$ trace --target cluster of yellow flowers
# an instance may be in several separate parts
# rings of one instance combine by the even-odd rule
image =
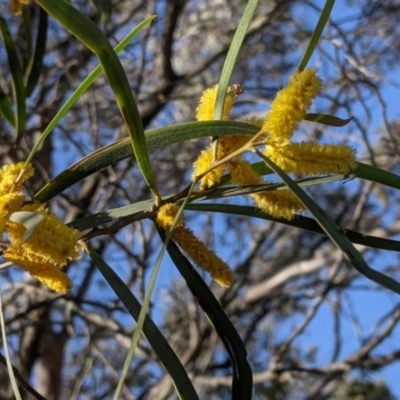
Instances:
[[[258,120],[252,119],[244,121],[259,127],[262,134],[262,142],[265,146],[263,153],[287,173],[294,173],[298,175],[312,175],[338,173],[346,173],[355,167],[354,150],[349,146],[341,144],[323,144],[312,142],[292,143],[291,139],[298,125],[305,115],[313,100],[320,92],[322,88],[322,82],[318,77],[314,69],[306,69],[301,72],[297,72],[291,77],[287,86],[278,93],[265,120]],[[216,167],[200,179],[200,189],[203,190],[219,184],[226,168],[231,175],[231,181],[240,186],[265,184],[262,177],[252,169],[251,164],[243,160],[241,156],[236,156],[225,163]],[[301,202],[288,190],[284,190],[255,193],[250,195],[258,208],[274,217],[288,219],[292,219],[296,212],[305,210]],[[217,87],[204,90],[199,103],[196,118],[200,121],[213,119]],[[228,156],[249,141],[248,137],[227,135],[220,138],[218,143],[217,160]],[[194,164],[193,180],[200,176],[209,169],[213,162],[212,145],[202,152]],[[233,103],[229,88],[226,96],[223,119],[227,119]]]
[[[355,152],[350,146],[339,144],[322,144],[314,142],[293,143],[291,139],[300,122],[304,117],[313,100],[322,90],[322,82],[318,77],[314,69],[306,69],[301,72],[297,72],[291,77],[287,86],[277,94],[269,112],[264,120],[252,119],[245,121],[260,128],[260,144],[264,145],[263,153],[286,172],[298,175],[311,175],[341,173],[346,173],[355,168]],[[231,174],[231,182],[241,187],[265,184],[264,180],[252,167],[250,163],[242,159],[242,153],[238,152],[224,163],[209,170],[214,161],[222,160],[245,145],[251,139],[247,136],[226,135],[219,138],[215,160],[212,145],[203,151],[194,163],[193,181],[199,180],[200,192],[219,184],[226,170]],[[226,263],[221,260],[201,242],[179,221],[172,237],[189,257],[201,268],[209,272],[214,280],[224,286],[230,285],[233,280],[232,272]],[[250,195],[258,208],[274,217],[291,220],[298,211],[305,211],[303,204],[287,189],[259,192]],[[197,121],[213,120],[218,85],[204,91],[200,99],[196,116]],[[178,209],[177,205],[167,204],[160,208],[156,221],[161,226],[168,230],[171,226]],[[229,119],[229,113],[237,96],[236,87],[232,86],[227,89],[222,117],[223,121]]]
[[[64,293],[68,292],[72,285],[67,275],[60,270],[70,261],[77,258],[79,254],[77,243],[81,235],[80,231],[67,227],[59,218],[47,210],[43,204],[35,201],[28,201],[22,192],[23,182],[34,174],[32,166],[24,167],[23,163],[3,166],[0,171],[0,235],[7,234],[8,240],[2,239],[3,256],[5,260],[12,262],[25,270],[34,276],[41,282],[53,290]],[[38,224],[29,236],[25,238],[26,226],[12,218],[13,214],[20,211],[30,212],[41,216]]]

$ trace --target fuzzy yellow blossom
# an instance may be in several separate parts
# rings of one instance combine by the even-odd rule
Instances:
[[[230,286],[233,281],[233,273],[227,264],[222,260],[201,241],[193,234],[193,232],[184,226],[183,221],[177,226],[175,228],[172,237],[183,251],[202,269],[210,274],[213,279],[222,286]],[[160,208],[156,220],[157,224],[167,230],[171,227],[173,221],[179,209],[179,207],[173,204],[166,204]]]
[[[5,253],[5,259],[14,263],[22,268],[51,289],[57,292],[66,293],[72,288],[72,284],[68,276],[63,272],[52,262],[47,259],[46,257],[37,252],[33,254],[22,247],[14,246],[8,249]]]
[[[214,114],[216,98],[217,93],[218,85],[214,85],[214,86],[203,91],[199,101],[199,104],[196,110],[196,119],[199,121],[210,121],[214,119]],[[224,103],[224,107],[222,116],[222,120],[229,120],[229,113],[233,105],[234,101],[237,96],[235,92],[233,87],[229,87],[225,99]]]
[[[218,159],[222,159],[243,146],[249,139],[249,137],[244,135],[228,135],[219,137],[219,143],[217,155],[218,155]],[[211,144],[207,149],[203,150],[200,155],[194,163],[194,171],[192,176],[192,180],[206,171],[211,165],[213,161],[213,150]],[[220,182],[225,170],[225,165],[219,165],[204,176],[200,181],[200,189],[204,189],[212,187]]]
[[[26,200],[25,196],[19,192],[12,192],[4,195],[0,195],[0,237],[4,233],[6,226],[6,222],[12,213],[20,209]]]
[[[206,121],[214,119],[215,104],[218,85],[216,85],[203,91],[199,104],[196,110],[196,119],[199,121]],[[217,158],[220,159],[242,146],[250,138],[243,136],[234,136],[228,135],[219,138]],[[203,150],[198,158],[193,165],[194,169],[192,180],[196,179],[200,175],[202,174],[210,167],[214,160],[212,146],[210,146],[205,150]],[[225,97],[222,119],[227,121],[231,109],[235,100],[243,90],[240,85],[232,85],[227,89],[227,93]],[[217,184],[221,181],[225,169],[226,168],[222,165],[215,168],[200,180],[200,189],[204,190]]]
[[[48,258],[49,261],[61,267],[66,265],[68,260],[76,259],[79,254],[76,245],[81,236],[81,232],[65,225],[63,221],[54,214],[50,213],[43,204],[35,202],[35,203],[24,206],[21,211],[33,211],[43,216],[43,219],[28,240],[23,241],[23,233],[24,229],[21,230],[21,223],[9,222],[9,227],[7,231],[12,244],[12,246],[20,246],[30,253],[39,253],[44,257]]]
[[[193,164],[194,170],[192,176],[193,181],[199,176],[203,174],[210,167],[213,162],[213,154],[212,147],[211,145],[201,152],[199,156]],[[225,167],[222,165],[217,166],[219,167],[214,168],[203,177],[200,181],[200,188],[201,190],[209,188],[217,184],[221,181],[224,171]]]
[[[8,165],[4,165],[0,170],[0,237],[3,233],[6,226],[6,221],[12,213],[20,209],[26,200],[25,196],[20,191],[24,181],[33,175],[33,169],[31,165],[29,165],[23,170],[24,163],[20,162],[20,163]],[[17,183],[17,179],[22,171],[22,175]]]
[[[164,205],[163,205],[158,212],[156,221],[158,226],[159,226],[167,230],[169,230],[171,227],[179,210],[179,206],[176,205],[172,203],[168,203]],[[183,221],[182,214],[176,226],[179,226],[183,224]]]
[[[30,237],[24,241],[25,226],[17,222],[9,221],[7,231],[11,244],[9,248],[4,252],[4,258],[23,268],[54,290],[60,291],[65,293],[70,289],[71,285],[69,278],[59,270],[66,265],[69,260],[76,259],[79,254],[77,246],[77,242],[81,236],[81,232],[77,230],[67,227],[59,218],[45,209],[44,205],[38,203],[34,203],[23,206],[22,211],[33,211],[42,215],[43,219],[36,228]]]
[[[11,0],[10,3],[10,12],[14,15],[21,15],[23,5],[29,4],[30,2],[30,0]]]
[[[265,213],[273,217],[278,218],[289,220],[293,219],[296,213],[300,211],[303,212],[307,210],[292,192],[286,189],[275,191],[269,191],[258,193],[250,194],[259,209]]]
[[[286,189],[274,191],[268,191],[250,194],[256,205],[260,210],[276,218],[281,218],[289,220],[293,218],[296,212],[301,211],[305,211],[305,207],[297,198],[293,193]],[[265,184],[261,176],[252,168],[250,163],[241,160],[235,163],[230,163],[228,167],[231,177],[232,182],[237,184],[240,186]]]
[[[33,176],[34,171],[30,163],[23,172],[24,163],[20,161],[20,163],[8,165],[4,165],[0,170],[0,196],[6,194],[20,190],[24,181]],[[22,171],[23,171],[22,176],[17,183],[17,179]]]
[[[218,155],[218,159],[221,159],[227,156],[233,152],[244,146],[250,139],[250,137],[246,135],[228,135],[219,137]]]
[[[262,130],[269,133],[268,143],[272,144],[275,142],[284,143],[289,141],[306,112],[311,105],[312,101],[322,90],[322,81],[318,78],[314,69],[305,69],[304,71],[296,73],[290,77],[288,85],[278,93],[276,97],[272,103],[271,108],[262,126]]]
[[[341,144],[336,145],[332,144],[304,143],[291,143],[280,146],[266,146],[264,153],[269,158],[286,172],[292,172],[298,175],[314,175],[323,174],[346,173],[356,167],[355,156],[355,151],[349,146]]]
[[[181,248],[200,268],[209,273],[212,278],[219,284],[224,287],[232,285],[233,280],[233,273],[227,264],[222,260],[201,241],[195,236],[191,230],[183,226],[178,226],[173,233],[173,238]]]
[[[65,293],[72,287],[71,282],[67,275],[60,270],[68,261],[78,258],[77,242],[81,236],[80,231],[68,227],[57,217],[48,211],[43,204],[37,202],[29,203],[21,191],[24,181],[33,175],[33,169],[30,164],[25,168],[23,162],[4,166],[0,170],[0,236],[6,231],[11,244],[3,253],[4,259],[21,267],[52,289],[59,292]],[[26,230],[25,226],[11,218],[13,213],[18,211],[33,212],[41,215],[42,219],[31,233],[28,238],[24,237]]]

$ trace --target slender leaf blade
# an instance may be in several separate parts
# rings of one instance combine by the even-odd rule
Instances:
[[[25,92],[25,85],[24,85],[22,69],[18,58],[17,51],[6,22],[4,18],[0,16],[0,30],[7,54],[14,89],[16,104],[16,108],[17,112],[15,121],[16,135],[16,142],[19,143],[23,136],[25,125],[26,115]]]
[[[193,295],[198,299],[199,304],[205,313],[218,334],[226,349],[232,364],[233,369],[232,388],[232,399],[237,400],[252,399],[252,371],[247,359],[247,351],[237,331],[232,323],[211,291],[189,261],[171,240],[166,248],[171,258],[184,279]],[[163,242],[166,237],[165,232],[161,229],[158,230]]]
[[[7,368],[8,374],[13,392],[16,400],[22,400],[21,394],[20,394],[14,373],[14,370],[12,365],[8,346],[6,330],[3,309],[2,300],[1,285],[0,287],[0,327],[1,333],[2,343],[4,350]]]
[[[338,117],[331,115],[315,113],[307,113],[303,119],[309,121],[319,123],[330,126],[338,127],[342,127],[347,125],[352,119],[352,117],[347,119],[342,119]]]
[[[0,87],[0,110],[3,115],[8,122],[9,122],[11,126],[15,127],[15,117],[14,112],[12,108],[12,106],[1,86]]]
[[[369,267],[360,254],[347,237],[342,233],[340,229],[318,205],[278,166],[267,157],[257,150],[255,151],[264,161],[281,179],[311,213],[330,239],[332,240],[359,273],[378,284],[400,295],[400,283],[393,279]]]
[[[199,399],[190,380],[184,368],[175,353],[170,346],[168,342],[150,317],[146,315],[143,325],[143,333],[144,335],[170,375],[179,394],[184,399]],[[138,321],[142,306],[138,300],[127,286],[114,271],[93,248],[87,245],[87,251],[92,260],[115,293],[135,320]]]
[[[34,197],[37,201],[45,202],[82,179],[110,165],[112,165],[124,159],[132,156],[133,152],[128,139],[123,139],[103,148],[95,151],[84,158],[64,171],[41,189]],[[192,122],[173,125],[148,131],[146,135],[149,150],[152,150],[188,140],[197,139],[211,136],[230,135],[253,135],[258,132],[258,128],[251,125],[239,122],[227,121],[207,121],[205,122]]]
[[[252,206],[247,206],[230,204],[212,203],[190,203],[184,209],[199,212],[212,212],[244,216],[261,219],[273,222],[277,222],[289,226],[325,235],[325,232],[318,223],[314,219],[300,215],[296,215],[294,219],[290,220],[273,217]],[[400,252],[400,241],[373,236],[352,230],[347,229],[344,227],[340,227],[340,229],[352,243],[382,250]]]
[[[246,6],[229,48],[221,73],[217,92],[214,113],[214,120],[220,120],[223,114],[224,102],[228,86],[230,82],[236,63],[242,45],[255,11],[258,5],[258,0],[249,0]]]
[[[356,169],[351,172],[354,176],[384,185],[390,187],[400,190],[400,176],[373,166],[358,162]]]
[[[26,97],[30,96],[38,83],[43,66],[43,59],[45,54],[46,48],[47,35],[48,21],[48,16],[46,12],[42,9],[40,9],[38,29],[35,47],[34,54],[26,85]]]
[[[31,151],[26,160],[25,165],[31,162],[38,149],[42,146],[43,143],[59,122],[86,91],[103,71],[101,65],[98,65],[84,80],[78,87],[64,104],[60,108],[49,124],[43,132]],[[155,19],[154,15],[147,18],[129,32],[115,48],[116,53],[120,53],[147,25]]]
[[[142,122],[129,82],[121,63],[118,57],[106,37],[98,27],[87,17],[65,0],[37,0],[37,3],[42,7],[70,32],[75,36],[90,50],[96,54],[101,64],[122,115],[133,150],[134,154],[146,183],[157,200],[159,196],[155,177],[152,171],[151,164]]]
[[[298,67],[299,72],[303,71],[306,67],[319,41],[323,31],[328,21],[335,2],[335,0],[327,0],[321,14],[316,27],[311,38],[307,48],[302,58]]]

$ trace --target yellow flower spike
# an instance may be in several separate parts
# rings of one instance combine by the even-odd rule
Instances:
[[[214,86],[203,91],[199,101],[199,104],[196,110],[196,119],[199,121],[209,121],[214,119],[214,113],[216,97],[218,85],[214,85]],[[227,91],[227,95],[225,98],[223,114],[221,120],[229,120],[229,113],[237,96],[235,89],[235,87],[229,87]]]
[[[0,236],[2,235],[6,227],[6,222],[9,216],[14,212],[20,209],[26,200],[24,195],[18,192],[8,193],[9,194],[0,195]]]
[[[249,139],[249,137],[244,135],[227,135],[225,136],[221,136],[219,140],[218,153],[218,159],[221,159],[243,146]],[[211,165],[213,161],[212,144],[207,149],[203,150],[200,155],[194,163],[194,171],[192,175],[192,181],[198,176],[205,172]],[[223,176],[225,169],[225,165],[220,165],[212,170],[200,180],[200,189],[207,189],[219,183]]]
[[[4,258],[22,268],[51,289],[57,292],[66,293],[72,288],[72,284],[68,276],[60,270],[58,266],[49,261],[38,253],[32,253],[21,247],[11,247],[4,253]]]
[[[222,260],[201,241],[194,235],[192,231],[183,226],[178,226],[173,233],[173,238],[181,248],[200,268],[209,273],[216,282],[222,286],[230,286],[233,281],[233,272],[226,263]]]
[[[255,171],[253,169],[250,163],[246,161],[240,160],[236,162],[229,162],[228,167],[229,173],[231,174],[231,178],[232,182],[240,186],[252,185],[256,185],[263,184],[264,182],[261,176]]]
[[[285,190],[272,191],[250,194],[256,204],[257,208],[273,217],[278,218],[282,218],[288,220],[293,219],[295,214],[300,211],[304,212],[306,209],[293,193],[288,190],[284,189]]]
[[[256,204],[257,208],[270,215],[277,218],[283,218],[289,220],[293,218],[296,212],[306,210],[302,203],[298,200],[294,194],[287,190],[280,190],[278,191],[269,191],[258,193],[254,193],[250,195]],[[245,161],[240,161],[236,163],[230,163],[228,167],[232,181],[240,186],[253,185],[259,185],[265,183],[260,175],[252,169],[251,164]]]
[[[225,135],[227,136],[222,136],[219,138],[218,155],[218,159],[222,159],[223,158],[242,147],[251,139],[249,136],[243,135]]]
[[[196,119],[199,121],[208,121],[214,119],[215,104],[218,85],[214,86],[203,91],[196,112]],[[218,153],[216,158],[220,159],[241,147],[250,139],[245,136],[232,136],[228,135],[219,138]],[[193,165],[194,169],[192,176],[192,181],[209,169],[214,160],[212,145],[202,152]],[[243,91],[242,85],[233,85],[227,88],[227,94],[225,98],[222,120],[227,120],[231,109],[235,100]],[[221,180],[225,169],[226,168],[222,165],[215,168],[200,180],[200,191],[218,184]]]
[[[76,245],[81,236],[81,232],[77,230],[68,227],[55,215],[46,210],[44,205],[38,203],[34,203],[23,206],[22,211],[33,211],[43,215],[44,219],[38,226],[29,239],[23,242],[23,235],[25,231],[25,227],[19,223],[9,221],[7,231],[12,244],[11,247],[15,246],[19,246],[26,250],[29,254],[37,254],[60,267],[66,265],[68,260],[72,260],[77,258],[79,254]]]
[[[202,269],[210,274],[213,279],[222,286],[230,286],[233,281],[233,273],[227,264],[223,261],[201,241],[194,235],[192,231],[185,227],[182,221],[180,221],[178,226],[175,227],[172,237],[183,251]],[[160,209],[156,218],[156,223],[160,226],[167,230],[169,230],[179,209],[179,207],[173,204],[165,204]]]
[[[311,105],[312,101],[322,90],[322,81],[318,78],[314,69],[305,69],[304,71],[296,73],[290,77],[288,85],[278,93],[262,126],[262,130],[269,134],[268,143],[285,143],[289,141],[297,127],[299,123],[303,118],[306,112]]]
[[[349,146],[341,144],[336,145],[332,144],[307,143],[303,142],[301,143],[291,143],[281,146],[276,145],[266,146],[264,153],[269,158],[281,168],[288,173],[292,172],[298,175],[314,175],[323,174],[346,173],[350,171],[356,167],[355,156],[355,150]]]
[[[164,205],[159,209],[156,219],[157,225],[167,230],[170,229],[179,210],[179,206],[176,205],[172,203],[168,203]],[[182,214],[177,224],[177,226],[182,225],[183,223]]]
[[[17,15],[21,15],[22,11],[23,5],[26,5],[30,3],[30,0],[11,0],[10,3],[10,12],[14,15],[19,16]]]
[[[0,170],[0,196],[10,193],[10,191],[15,192],[21,189],[23,182],[29,178],[33,176],[34,172],[33,167],[29,164],[24,171],[21,178],[19,180],[17,184],[16,181],[20,174],[23,170],[24,164],[23,162],[16,163],[18,164],[4,165]]]
[[[192,181],[194,181],[198,176],[202,174],[210,167],[213,162],[213,157],[212,146],[210,146],[202,151],[197,159],[193,164],[194,170],[192,176]],[[212,170],[203,177],[200,181],[200,189],[203,190],[213,186],[217,184],[221,181],[224,171],[225,167],[221,165]]]
[[[65,293],[72,286],[69,278],[59,270],[66,265],[69,260],[77,259],[79,253],[77,242],[81,236],[81,232],[77,230],[67,227],[59,218],[45,209],[45,206],[39,203],[26,204],[21,211],[31,211],[39,213],[44,217],[37,227],[28,239],[24,241],[25,228],[21,223],[10,221],[7,222],[7,232],[12,245],[4,252],[4,258],[14,263],[27,271],[52,289],[58,291]]]

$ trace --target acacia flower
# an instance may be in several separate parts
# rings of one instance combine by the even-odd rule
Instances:
[[[214,118],[214,114],[216,98],[218,88],[218,84],[210,88],[204,90],[200,98],[198,107],[196,109],[196,119],[199,121],[212,121]],[[229,120],[229,113],[238,94],[238,93],[235,89],[236,85],[228,88],[224,103],[224,107],[222,116],[222,120]]]
[[[202,269],[210,274],[213,279],[222,286],[230,286],[233,281],[233,273],[227,264],[222,260],[201,241],[194,235],[192,231],[185,227],[183,221],[179,221],[173,232],[172,237],[183,251]],[[179,209],[177,205],[169,203],[162,206],[159,211],[156,218],[156,223],[161,227],[167,230],[169,230]]]
[[[12,213],[20,209],[23,204],[25,203],[26,199],[23,194],[18,192],[13,192],[15,193],[11,193],[0,195],[0,237],[4,232],[6,228],[6,224],[7,220]]]
[[[307,69],[296,73],[290,77],[288,85],[278,93],[276,97],[272,103],[271,108],[262,126],[262,130],[269,133],[267,144],[273,144],[274,142],[285,143],[289,141],[297,127],[299,123],[303,118],[306,112],[311,105],[313,99],[319,94],[322,89],[322,81],[318,78],[314,69]]]
[[[243,146],[249,139],[249,136],[239,135],[227,135],[219,137],[219,142],[217,154],[218,159],[222,159]],[[213,152],[212,145],[209,145],[206,149],[201,152],[200,155],[193,164],[194,170],[192,177],[192,181],[198,176],[204,173],[211,165],[213,161]],[[220,183],[226,167],[223,165],[219,165],[206,174],[200,181],[200,189],[206,189]]]
[[[22,162],[16,163],[18,164],[4,165],[0,170],[0,196],[7,194],[11,192],[16,192],[21,190],[24,181],[33,176],[34,172],[33,168],[30,164],[24,168],[24,163]],[[20,179],[16,182],[21,172],[22,172]]]
[[[196,112],[196,120],[203,121],[213,120],[214,116],[215,104],[218,85],[214,86],[203,91]],[[232,152],[243,146],[249,138],[245,136],[239,136],[227,135],[219,138],[217,155],[217,159],[221,159],[228,155]],[[192,180],[194,180],[208,169],[214,162],[212,144],[207,149],[203,150],[193,165],[194,169]],[[205,175],[200,181],[200,191],[212,187],[220,182],[225,169],[224,165],[220,165]],[[224,102],[224,107],[222,119],[227,120],[235,99],[244,91],[240,85],[233,85],[228,87]]]
[[[286,189],[260,192],[250,194],[250,196],[260,210],[276,218],[283,218],[289,220],[293,218],[296,212],[301,211],[305,211],[305,207],[292,192]],[[241,160],[237,162],[232,162],[228,164],[228,169],[231,175],[232,182],[241,186],[265,184],[261,176],[254,170],[249,162]]]
[[[25,227],[20,223],[12,221],[8,221],[7,226],[7,231],[11,244],[4,254],[5,259],[12,262],[26,270],[40,281],[48,286],[53,290],[65,293],[71,288],[71,283],[68,277],[59,269],[66,265],[69,260],[76,259],[79,254],[77,243],[81,235],[80,231],[67,227],[58,217],[47,210],[43,204],[37,202],[25,205],[21,210],[35,212],[44,216],[42,220],[28,239],[24,240]]]
[[[33,169],[31,165],[29,165],[24,169],[24,163],[20,162],[20,163],[9,165],[4,165],[0,170],[0,237],[3,233],[6,226],[6,221],[12,213],[18,210],[23,205],[26,200],[25,196],[20,192],[23,182],[33,175]],[[21,176],[18,182],[15,182],[21,173]]]
[[[23,182],[33,175],[33,168],[29,164],[25,169],[23,162],[11,165],[5,165],[0,170],[0,236],[5,230],[11,243],[5,250],[3,255],[6,260],[10,261],[24,269],[52,289],[59,292],[66,293],[71,287],[71,282],[66,274],[62,272],[60,268],[64,267],[68,261],[78,258],[77,242],[82,234],[78,230],[69,228],[57,217],[48,211],[43,204],[37,202],[29,203],[22,192]],[[19,211],[35,212],[43,217],[28,238],[24,237],[26,228],[23,224],[10,219],[13,213]]]
[[[265,148],[264,154],[286,172],[292,172],[298,175],[315,175],[322,174],[345,173],[356,167],[355,158],[355,150],[349,146],[341,144],[322,144],[311,142],[303,142],[301,143],[289,143],[282,146],[272,145]]]

